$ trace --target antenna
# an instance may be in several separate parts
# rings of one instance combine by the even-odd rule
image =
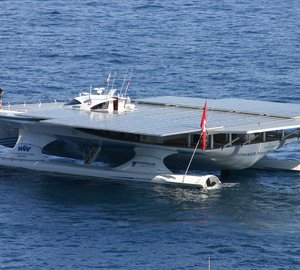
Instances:
[[[131,83],[131,78],[133,70],[133,68],[132,66],[130,73],[127,84],[124,96],[128,95],[127,94],[127,91],[129,86]]]
[[[111,89],[113,89],[116,75],[116,72],[114,72],[112,84]]]
[[[122,86],[120,92],[120,96],[122,96],[122,92],[125,84],[125,80],[127,79],[128,73],[128,69],[126,69],[126,73],[123,80]]]
[[[111,77],[111,72],[109,72],[109,74],[106,80],[107,90],[108,91]]]
[[[89,99],[91,99],[92,85],[90,85],[89,94]]]

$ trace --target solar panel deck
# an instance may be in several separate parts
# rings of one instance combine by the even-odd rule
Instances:
[[[228,111],[232,111],[244,113],[257,114],[265,114],[271,116],[285,117],[289,118],[294,117],[300,117],[300,105],[291,103],[281,103],[264,101],[241,99],[234,98],[216,99],[206,99],[187,97],[165,96],[160,97],[155,97],[137,100],[138,102],[150,104],[162,104],[178,106],[192,108],[202,108],[206,100],[207,102],[207,107],[213,110]]]
[[[109,114],[105,112],[91,112],[75,110],[64,108],[62,104],[55,103],[36,105],[38,104],[26,105],[27,112],[22,115],[31,118],[45,119],[41,122],[51,125],[60,125],[78,128],[84,128],[137,134],[162,137],[179,134],[191,133],[200,131],[200,123],[205,99],[196,98],[164,96],[136,100],[136,109],[130,112]],[[207,111],[208,123],[208,130],[214,133],[252,133],[276,130],[296,128],[300,128],[300,105],[294,104],[280,103],[239,99],[220,99],[218,100],[207,100],[208,112]]]

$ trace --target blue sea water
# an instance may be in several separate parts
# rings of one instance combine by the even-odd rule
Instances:
[[[198,1],[194,0],[180,1],[130,0],[126,1],[58,0],[0,0],[0,85],[5,91],[4,104],[42,101],[65,100],[92,86],[103,85],[109,71],[118,71],[116,84],[120,87],[126,69],[133,67],[132,83],[129,92],[132,98],[162,95],[173,95],[215,98],[232,97],[300,103],[300,6],[297,0],[266,1],[250,0]],[[212,269],[300,269],[300,173],[254,171],[239,172],[232,175],[219,190],[208,192],[146,184],[116,183],[86,178],[75,178],[16,170],[0,169],[0,269],[207,269],[209,257]],[[287,157],[300,160],[299,146],[291,145],[277,154],[279,158]]]

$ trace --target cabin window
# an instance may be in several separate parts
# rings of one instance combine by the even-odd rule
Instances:
[[[103,102],[105,103],[101,103],[96,105],[91,108],[93,110],[108,109],[109,102]]]
[[[72,100],[64,104],[67,105],[76,105],[81,104],[81,102],[75,99],[72,99]]]
[[[192,143],[197,143],[198,142],[200,138],[200,134],[195,134],[193,135],[193,139]]]
[[[228,138],[226,138],[226,134],[216,134],[215,133],[214,138],[215,143],[220,144],[224,144],[228,143]]]

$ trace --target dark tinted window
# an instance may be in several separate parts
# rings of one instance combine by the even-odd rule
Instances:
[[[70,101],[65,104],[66,105],[72,105],[81,104],[78,100],[74,99]]]
[[[108,109],[109,102],[104,102],[106,103],[101,103],[92,107],[91,109],[93,110],[100,109]]]

